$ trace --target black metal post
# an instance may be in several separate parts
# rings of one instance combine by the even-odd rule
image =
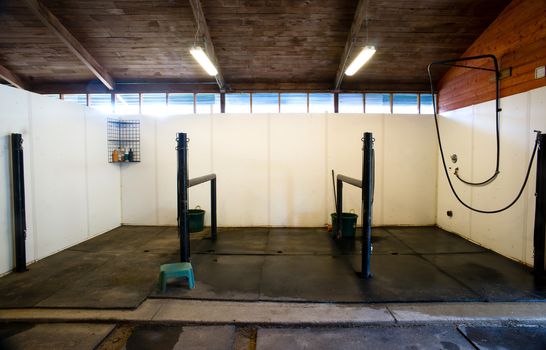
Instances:
[[[225,93],[221,92],[223,93],[220,93],[220,103],[221,111],[220,111],[223,115],[225,112]]]
[[[188,205],[188,181],[187,142],[187,133],[178,133],[177,138],[177,150],[178,168],[177,175],[178,219],[178,225],[180,244],[180,256],[181,262],[190,262],[190,251]]]
[[[366,132],[364,135],[363,161],[362,184],[362,271],[361,278],[371,278],[371,273],[370,263],[371,255],[371,237],[372,215],[373,178],[373,137],[372,133]]]
[[[23,272],[27,270],[26,265],[26,248],[25,244],[26,236],[25,194],[24,185],[24,173],[23,150],[23,140],[21,134],[13,133],[11,136],[11,163],[13,202],[13,222],[15,241],[15,272]]]
[[[341,237],[342,235],[342,223],[343,201],[343,181],[339,179],[337,181],[337,206],[336,210],[337,224],[337,232],[334,233],[338,236],[336,237]]]
[[[216,184],[216,178],[215,178],[211,180],[211,238],[216,241],[217,235],[217,205]]]
[[[542,134],[538,136],[539,138],[539,146],[537,154],[536,196],[535,218],[534,231],[534,271],[535,277],[540,278],[545,276],[546,266],[545,267],[546,233],[546,134]]]

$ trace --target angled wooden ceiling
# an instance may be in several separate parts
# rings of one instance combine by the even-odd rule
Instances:
[[[334,90],[336,77],[359,0],[199,0],[219,65],[227,85],[236,90]],[[196,90],[217,89],[214,78],[206,75],[189,54],[189,49],[194,43],[197,25],[189,0],[40,0],[41,4],[49,11],[116,83],[116,89],[120,91],[130,85],[143,84],[139,89],[192,89]],[[352,77],[344,77],[340,90],[424,91],[427,86],[426,65],[435,60],[459,57],[498,15],[511,0],[369,0],[367,7],[368,25],[364,22],[355,36],[352,50],[348,56],[351,60],[366,43],[376,46],[377,53],[364,69]],[[14,76],[28,89],[43,92],[65,92],[107,90],[92,72],[29,7],[27,0],[0,0],[0,67]]]

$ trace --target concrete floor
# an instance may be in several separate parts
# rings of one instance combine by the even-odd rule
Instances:
[[[355,327],[279,327],[220,325],[202,326],[146,324],[132,325],[124,324],[116,326],[112,324],[61,324],[22,324],[0,325],[0,349],[102,349],[116,349],[139,350],[155,349],[214,350],[232,350],[253,349],[264,350],[283,349],[288,350],[295,349],[399,349],[414,350],[427,349],[463,350],[482,349],[525,350],[542,350],[546,348],[546,327],[542,324],[517,324],[510,325],[488,324],[454,324],[378,325]]]
[[[375,228],[374,233],[373,278],[367,282],[357,278],[360,239],[333,241],[323,229],[221,229],[216,243],[206,238],[207,232],[192,235],[192,262],[196,275],[196,288],[190,292],[183,282],[170,283],[167,294],[158,293],[157,282],[159,265],[178,260],[178,241],[175,228],[166,227],[122,227],[31,265],[28,272],[0,277],[0,349],[274,349],[368,349],[546,349],[546,303],[544,289],[535,284],[529,269],[437,228]]]

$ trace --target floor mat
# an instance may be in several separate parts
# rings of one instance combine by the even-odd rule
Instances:
[[[208,231],[191,235],[192,264],[195,273],[196,289],[189,290],[185,279],[169,281],[167,293],[160,293],[157,285],[160,265],[179,261],[179,241],[176,228],[124,226],[32,264],[28,272],[11,274],[0,279],[0,308],[28,307],[69,308],[135,308],[148,297],[189,299],[263,301],[352,302],[516,301],[525,300],[546,300],[546,293],[542,287],[535,284],[530,269],[445,231],[434,227],[374,228],[372,233],[373,249],[371,264],[372,278],[366,281],[358,277],[361,246],[360,231],[355,238],[334,240],[325,229],[265,228],[238,228],[220,229],[216,241],[211,240]]]

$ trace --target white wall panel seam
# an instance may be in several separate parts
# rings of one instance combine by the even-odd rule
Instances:
[[[36,216],[36,184],[35,163],[34,150],[33,146],[34,124],[34,115],[32,99],[32,94],[27,92],[28,109],[29,123],[29,130],[28,137],[30,140],[30,150],[31,184],[31,193],[32,199],[31,203],[32,209],[32,218],[33,228],[32,232],[34,241],[34,257],[33,261],[36,261],[38,256],[39,242],[39,237],[38,233],[39,231]]]
[[[87,236],[88,238],[92,235],[90,231],[90,212],[89,197],[90,193],[89,174],[89,158],[88,151],[89,153],[87,142],[88,144],[88,116],[87,112],[83,107],[84,127],[84,136],[83,140],[84,144],[84,165],[86,190],[85,194],[86,200],[86,216]]]
[[[329,222],[328,217],[328,204],[329,182],[330,176],[327,176],[332,172],[328,169],[329,143],[329,120],[328,113],[324,113],[324,137],[325,141],[324,146],[324,153],[323,157],[324,161],[324,174],[328,174],[325,178],[324,184],[325,188],[323,195],[324,197],[324,216],[326,219],[326,226]]]
[[[154,138],[154,155],[155,153],[154,162],[154,170],[155,202],[155,215],[156,225],[160,225],[159,212],[159,187],[158,180],[159,182],[158,173],[158,160],[159,156],[158,151],[158,146],[157,142],[158,136],[157,122],[157,118],[153,118]]]
[[[529,198],[529,187],[533,185],[530,181],[524,191],[520,200],[524,200],[523,209],[523,220],[522,241],[522,245],[521,260],[526,263],[527,259],[527,244],[528,230],[527,232],[529,218],[527,214],[529,207],[529,200],[525,200]],[[531,93],[527,91],[526,96],[527,105],[526,108],[526,130],[531,130]],[[531,141],[531,136],[529,132],[525,136],[526,140],[527,150],[526,154],[527,154],[526,160],[530,158],[532,151],[528,148]]]
[[[381,196],[384,198],[381,198],[381,209],[379,219],[379,225],[383,225],[385,221],[385,212],[386,203],[384,194],[385,184],[384,186],[385,181],[381,181]],[[386,131],[385,127],[386,119],[389,116],[384,114],[381,120],[381,137],[379,137],[381,140],[381,149],[384,151],[386,148],[387,139],[386,136]],[[385,155],[381,154],[381,173],[383,177],[385,173],[385,161],[384,156]],[[374,147],[374,152],[377,153],[375,149],[377,147]],[[377,174],[377,167],[374,172]],[[376,163],[378,157],[375,157]],[[361,212],[363,212],[363,208],[361,208]],[[360,157],[363,159],[363,156]]]
[[[272,219],[272,213],[271,192],[271,188],[272,178],[271,174],[272,170],[271,163],[271,151],[272,153],[271,146],[272,142],[271,137],[271,121],[272,115],[268,113],[267,118],[267,158],[268,156],[267,163],[267,191],[268,209],[267,207],[268,213],[268,219],[267,226],[273,226]]]

